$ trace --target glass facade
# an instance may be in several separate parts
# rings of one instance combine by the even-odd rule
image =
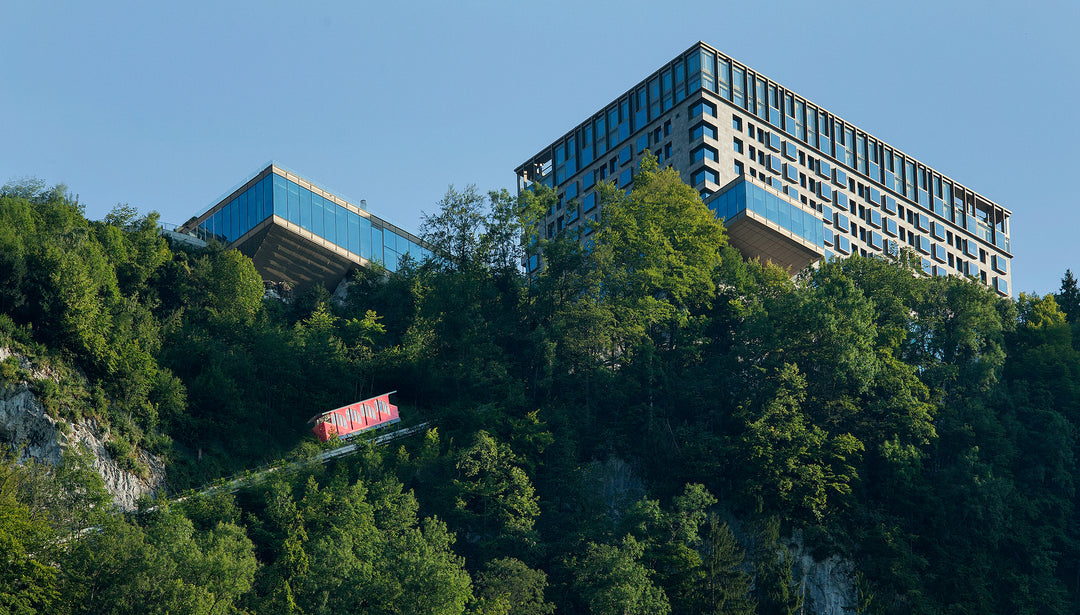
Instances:
[[[389,271],[396,271],[402,258],[408,255],[415,261],[422,261],[431,255],[430,251],[411,238],[389,228],[376,218],[364,216],[279,174],[271,172],[239,194],[234,194],[226,201],[213,208],[197,227],[197,236],[206,239],[215,239],[226,244],[236,241],[271,216],[275,215],[361,258],[382,263]]]
[[[794,205],[772,191],[743,180],[735,183],[711,199],[708,204],[720,218],[729,221],[748,210],[761,216],[813,244],[824,248],[824,226],[821,218]]]

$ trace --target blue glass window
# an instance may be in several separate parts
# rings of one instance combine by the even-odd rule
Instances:
[[[632,158],[632,151],[631,147],[627,146],[620,151],[618,155],[618,160],[620,165],[628,163]]]
[[[784,156],[792,160],[796,160],[798,156],[796,145],[792,142],[786,140],[783,145]]]
[[[834,202],[836,206],[840,209],[845,210],[850,210],[849,207],[847,195],[846,193],[839,191],[834,191]]]
[[[945,226],[941,222],[935,221],[931,221],[931,233],[934,238],[940,240],[945,240]]]
[[[822,182],[818,182],[817,187],[819,196],[824,199],[831,201],[833,192],[832,188],[829,184]]]
[[[348,244],[347,249],[351,252],[358,255],[360,254],[360,215],[348,210],[347,215],[348,237]]]
[[[894,237],[897,236],[898,230],[897,220],[891,218],[887,218],[884,222],[884,231],[886,234]]]
[[[963,250],[965,255],[971,258],[974,258],[978,256],[978,250],[976,245],[974,241],[967,239],[963,240]]]
[[[313,230],[312,221],[311,216],[312,216],[310,192],[302,188],[299,201],[299,223],[302,228],[309,230]]]
[[[596,204],[596,192],[591,192],[586,194],[583,200],[584,211],[588,212],[595,208]]]
[[[714,183],[719,183],[718,173],[710,169],[701,169],[693,175],[691,184],[695,186],[707,181]]]
[[[362,216],[360,218],[360,230],[359,234],[360,244],[360,256],[369,260],[374,260],[372,246],[372,241],[373,229],[369,218]],[[379,239],[381,246],[381,236]]]
[[[918,235],[916,239],[916,247],[918,251],[925,254],[929,254],[931,245],[930,241],[926,236]]]
[[[774,151],[779,152],[781,148],[781,140],[779,136],[775,134],[770,132],[768,135],[768,147]]]
[[[247,213],[248,211],[247,222],[245,232],[251,229],[261,220],[258,216],[259,212],[259,204],[256,198],[255,191],[255,186],[251,186],[245,193],[245,198],[247,202]]]
[[[300,187],[295,183],[291,181],[287,181],[288,195],[288,221],[298,225],[299,223]]]
[[[850,230],[850,223],[848,217],[844,214],[836,213],[835,226],[837,227],[838,231],[846,233]]]
[[[837,238],[836,245],[837,251],[845,255],[850,254],[850,243],[849,239],[845,236],[838,236]]]
[[[890,214],[895,215],[897,214],[897,206],[896,201],[893,197],[886,195],[884,206],[885,211]]]
[[[784,176],[789,182],[798,183],[798,170],[795,164],[784,164]]]
[[[705,136],[713,139],[717,139],[717,132],[716,128],[707,123],[701,123],[690,130],[690,140],[693,141]]]
[[[691,162],[692,164],[700,161],[706,159],[713,161],[717,161],[717,153],[713,148],[706,146],[700,146],[691,153]]]
[[[582,184],[582,189],[588,189],[595,185],[595,180],[594,171],[590,170],[583,175]]]
[[[947,258],[947,253],[945,247],[939,244],[932,244],[932,255],[934,259],[940,262],[945,262]]]
[[[255,184],[255,199],[258,205],[258,221],[261,221],[268,217],[270,210],[267,206],[269,202],[266,198],[265,191],[267,184],[267,177]]]
[[[881,251],[882,248],[882,237],[879,233],[875,232],[869,232],[867,235],[868,240],[871,247]]]
[[[314,203],[310,200],[310,192],[302,189],[302,193],[307,193],[308,198],[304,199],[304,194],[301,195],[301,207],[308,203],[312,213],[311,231],[317,236],[327,238],[326,230],[324,209],[322,199],[319,195],[315,195]]]
[[[716,116],[716,109],[714,105],[706,101],[700,101],[690,107],[689,117],[693,118],[699,115],[705,114],[714,117]]]
[[[844,188],[848,187],[848,180],[846,172],[840,168],[835,168],[834,171],[834,176],[833,180],[836,185]]]
[[[867,222],[872,226],[876,228],[880,228],[882,223],[882,218],[881,214],[878,210],[872,209],[867,210]]]
[[[371,259],[380,262],[384,262],[383,247],[383,229],[371,225]]]
[[[274,214],[284,219],[287,219],[287,180],[279,175],[273,174],[273,208]]]
[[[868,197],[870,202],[876,206],[879,206],[881,203],[881,195],[879,190],[873,187],[869,187],[868,192]]]
[[[1008,260],[1002,256],[996,255],[991,255],[991,265],[994,270],[998,272],[1003,274],[1008,272]]]
[[[918,214],[915,219],[915,223],[917,228],[921,231],[925,232],[929,230],[929,220],[927,216],[923,214]]]
[[[782,159],[778,156],[772,155],[768,155],[766,161],[768,169],[774,173],[779,174],[783,167]]]
[[[828,179],[832,178],[831,166],[829,162],[819,159],[817,162],[817,172],[819,176]]]
[[[328,209],[334,211],[335,215],[336,238],[335,243],[340,246],[347,249],[349,244],[348,229],[348,223],[347,210],[335,204],[329,200],[325,200],[324,202]]]
[[[625,169],[621,172],[619,179],[619,186],[624,188],[628,188],[632,182],[633,172],[633,167]]]

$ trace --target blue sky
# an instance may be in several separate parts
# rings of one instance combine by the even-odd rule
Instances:
[[[514,167],[698,40],[704,41],[1012,210],[1013,292],[1054,292],[1066,267],[1080,271],[1080,204],[1071,185],[1080,170],[1080,121],[1069,119],[1080,99],[1080,2],[1069,0],[951,2],[723,2],[533,2],[488,1],[385,3],[361,2],[52,2],[8,0],[0,11],[6,26],[0,42],[0,184],[26,175],[68,185],[85,206],[88,217],[98,220],[119,202],[161,212],[163,220],[180,224],[271,158],[397,224],[414,232],[449,185],[515,189]]]

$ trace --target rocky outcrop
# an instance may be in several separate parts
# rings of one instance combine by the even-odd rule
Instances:
[[[146,479],[123,469],[109,454],[105,446],[109,434],[92,418],[69,425],[50,416],[27,382],[14,383],[0,383],[0,441],[20,452],[20,460],[33,459],[45,463],[58,464],[66,447],[83,445],[92,455],[94,467],[102,477],[106,488],[113,497],[114,505],[123,510],[133,510],[140,496],[152,496],[166,487],[164,465],[156,457],[138,450],[138,462],[148,469]],[[20,369],[27,371],[36,379],[56,377],[46,368],[32,366],[28,360],[12,353],[9,349],[0,347],[0,361],[15,355],[20,363]]]
[[[846,615],[856,612],[858,605],[858,597],[853,563],[838,556],[831,556],[822,561],[816,560],[804,543],[800,534],[797,531],[787,545],[794,559],[793,575],[796,580],[801,582],[808,611],[817,615]]]

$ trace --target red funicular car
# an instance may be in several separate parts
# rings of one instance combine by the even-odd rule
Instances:
[[[386,393],[344,406],[313,417],[309,422],[315,423],[312,433],[324,443],[336,434],[339,438],[345,439],[371,429],[400,422],[398,407],[389,403],[389,396],[397,391]]]

